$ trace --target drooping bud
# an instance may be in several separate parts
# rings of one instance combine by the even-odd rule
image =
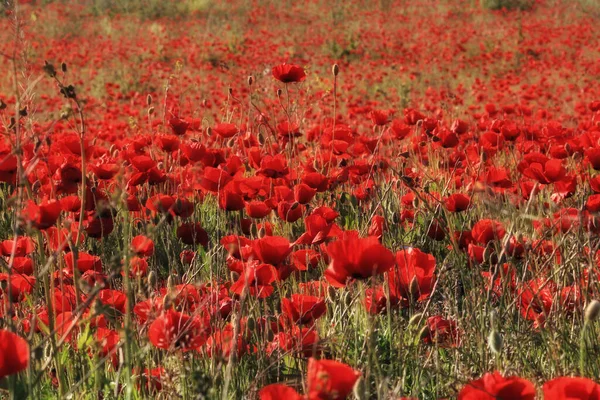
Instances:
[[[492,351],[493,353],[497,354],[501,352],[503,345],[503,339],[499,332],[494,329],[492,329],[488,337],[488,345]]]
[[[596,300],[592,300],[588,305],[585,310],[585,322],[587,323],[591,323],[597,321],[600,315],[600,302]]]
[[[148,273],[147,280],[148,285],[150,288],[154,288],[157,283],[157,277],[155,271],[151,271]]]
[[[334,64],[332,67],[332,72],[334,76],[337,76],[339,73],[339,66],[338,64]]]

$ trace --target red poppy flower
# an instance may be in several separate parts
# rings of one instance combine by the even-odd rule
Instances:
[[[290,387],[282,384],[272,384],[262,388],[258,394],[260,400],[301,400],[302,396],[297,393],[297,391]]]
[[[324,300],[317,297],[299,294],[293,294],[290,299],[284,297],[281,301],[282,312],[296,324],[308,325],[312,323],[326,312],[326,305]]]
[[[117,349],[118,344],[120,340],[119,334],[115,331],[110,329],[99,327],[96,331],[95,337],[98,344],[98,354],[100,358],[108,357],[111,361],[112,364],[115,369],[118,367],[119,362]]]
[[[432,316],[427,319],[427,329],[423,338],[424,343],[435,344],[441,347],[455,347],[460,345],[460,335],[457,326],[456,321],[447,319],[440,316]]]
[[[246,212],[250,218],[263,218],[270,214],[272,210],[264,201],[253,201],[245,203],[245,208]]]
[[[35,249],[35,244],[31,238],[25,236],[21,236],[15,240],[13,239],[5,240],[0,243],[0,252],[3,256],[8,257],[12,255],[14,247],[14,255],[17,257],[24,257],[32,253]]]
[[[321,254],[316,251],[312,249],[302,249],[296,251],[292,253],[292,260],[294,265],[297,270],[301,271],[305,271],[311,268],[311,269],[316,267],[321,259]]]
[[[384,217],[377,215],[372,218],[371,223],[368,230],[368,236],[370,236],[377,237],[380,241],[382,237],[386,226]]]
[[[138,235],[132,239],[131,246],[135,254],[140,257],[149,257],[153,255],[154,251],[154,244],[153,240],[143,235]]]
[[[502,377],[498,371],[493,373],[487,373],[481,378],[473,381],[465,385],[460,392],[458,396],[458,400],[516,400],[534,400],[535,396],[535,386],[529,381],[519,377]]]
[[[200,245],[206,248],[208,246],[209,238],[207,232],[204,230],[199,222],[195,223],[185,223],[178,227],[176,231],[177,236],[184,244],[193,245]]]
[[[210,333],[210,326],[207,318],[200,316],[191,316],[171,310],[167,310],[152,322],[148,331],[148,336],[151,343],[158,348],[170,350],[180,350],[185,351],[197,349],[205,343]]]
[[[523,284],[524,287],[519,290],[519,306],[522,316],[528,320],[534,321],[534,327],[537,328],[543,326],[547,317],[551,310],[553,304],[554,292],[554,286],[552,282],[547,282],[542,278],[529,281]]]
[[[343,237],[334,242],[330,243],[327,247],[327,252],[331,260],[330,264],[325,273],[326,278],[333,286],[340,287],[345,286],[348,278],[363,279],[388,271],[396,263],[392,252],[380,244],[376,237],[359,238],[358,232],[352,231],[344,232]]]
[[[234,340],[234,328],[231,324],[227,324],[225,327],[213,333],[208,339],[204,347],[208,356],[211,357],[217,355],[225,358],[229,357],[234,345],[236,346],[236,355],[239,360],[248,350],[248,346],[242,334],[238,334],[237,343]]]
[[[292,249],[290,242],[286,238],[278,236],[266,236],[253,242],[253,249],[257,258],[264,263],[276,266],[282,263],[288,256]]]
[[[600,385],[590,379],[582,377],[559,377],[544,383],[543,388],[544,400],[561,400],[565,399],[600,400]]]
[[[594,170],[600,170],[600,148],[592,148],[586,151],[586,155],[588,159]]]
[[[220,209],[227,211],[239,211],[243,209],[245,204],[242,195],[236,192],[235,188],[229,185],[223,189],[219,191],[218,197],[219,205]]]
[[[250,294],[258,298],[265,298],[269,296],[273,293],[274,289],[271,284],[276,281],[278,276],[277,271],[271,264],[265,264],[255,265],[255,263],[250,264],[245,266],[240,277],[231,287],[231,292],[240,295],[243,293],[245,287],[247,287]]]
[[[467,210],[470,206],[471,200],[470,196],[460,193],[456,193],[446,198],[445,203],[448,211],[455,212],[459,212]]]
[[[316,194],[317,190],[304,183],[299,183],[294,188],[294,195],[295,201],[301,204],[308,204]]]
[[[307,78],[303,68],[296,65],[284,63],[280,65],[273,67],[272,71],[273,77],[280,81],[284,83],[289,83],[300,82]]]
[[[308,357],[321,352],[319,344],[319,337],[314,327],[299,327],[295,325],[292,328],[284,331],[279,331],[271,342],[267,346],[266,351],[269,356],[275,351],[279,351],[283,353],[302,355],[300,356]],[[276,327],[273,331],[277,331],[284,328]]]
[[[84,252],[78,252],[76,267],[82,273],[91,270],[99,272],[102,272],[102,262],[100,257],[92,255],[88,253]],[[64,255],[64,260],[66,265],[71,274],[74,270],[74,254],[71,252]]]
[[[187,121],[181,119],[175,116],[174,116],[169,119],[169,124],[174,134],[180,136],[184,135],[188,129],[190,125]]]
[[[56,222],[62,210],[60,202],[55,200],[43,202],[38,205],[29,200],[22,211],[22,215],[23,219],[37,229],[44,230],[49,228],[56,224]]]
[[[308,362],[307,376],[308,398],[312,400],[342,400],[347,398],[351,393],[356,382],[362,374],[344,363],[331,360],[317,360],[311,357]]]
[[[0,329],[0,379],[20,372],[27,368],[30,356],[29,351],[29,346],[26,341],[26,340],[8,330]]]
[[[471,231],[471,235],[474,240],[478,243],[482,245],[486,245],[490,242],[494,240],[501,240],[504,236],[506,232],[503,225],[499,222],[491,219],[482,219],[476,223],[473,227]]]
[[[398,299],[402,299],[406,306],[409,301],[423,301],[429,297],[433,289],[436,279],[435,275],[436,261],[433,255],[425,253],[415,248],[409,248],[409,249],[398,251],[395,258],[396,264],[389,272],[388,279],[390,290],[390,294]]]
[[[234,136],[238,133],[239,133],[239,129],[234,124],[226,123],[218,123],[212,129],[215,133],[224,138],[230,138]]]
[[[100,290],[98,298],[102,304],[113,308],[121,312],[121,313],[125,313],[126,306],[127,300],[127,296],[123,292],[116,290],[108,289]]]

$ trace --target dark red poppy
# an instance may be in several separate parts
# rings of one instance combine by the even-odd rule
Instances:
[[[586,156],[592,166],[594,170],[600,170],[600,148],[592,148],[586,151]]]
[[[307,382],[308,398],[312,400],[342,400],[347,398],[351,393],[356,382],[362,374],[346,364],[332,360],[317,360],[313,358],[309,358],[307,372]]]
[[[534,400],[536,392],[533,384],[528,380],[518,377],[504,377],[498,372],[486,373],[482,378],[472,381],[464,386],[459,393],[457,400]]]
[[[453,212],[459,212],[467,210],[471,204],[471,197],[465,194],[457,193],[446,198],[445,203],[447,210]]]
[[[193,245],[200,245],[206,248],[208,246],[209,238],[207,233],[202,227],[201,223],[197,222],[198,223],[185,223],[178,227],[176,231],[177,236],[184,244]]]
[[[331,285],[338,287],[345,286],[349,278],[358,279],[364,279],[368,277],[386,272],[396,263],[392,252],[380,244],[376,237],[359,238],[358,232],[352,231],[344,232],[343,237],[334,242],[330,243],[327,247],[327,252],[331,260],[329,266],[325,272],[325,276]]]
[[[441,316],[432,316],[427,319],[427,329],[424,333],[423,340],[425,343],[438,345],[438,346],[447,348],[459,346],[461,341],[459,330],[458,330],[456,321],[450,319],[446,319]]]
[[[186,121],[175,116],[174,116],[169,119],[169,125],[171,128],[174,134],[180,136],[184,135],[189,128],[190,124]]]
[[[272,68],[272,73],[273,77],[280,81],[284,83],[289,83],[300,82],[307,78],[303,68],[297,65],[289,64],[284,63],[284,64],[279,65]]]

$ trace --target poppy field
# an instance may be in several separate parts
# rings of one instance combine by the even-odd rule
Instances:
[[[297,2],[286,0],[148,0],[4,1],[0,5],[0,319],[0,399],[258,399],[262,400],[415,399],[600,399],[600,12],[600,6],[589,0],[312,0]]]

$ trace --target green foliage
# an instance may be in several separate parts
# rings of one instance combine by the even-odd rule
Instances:
[[[480,0],[482,6],[487,9],[492,10],[500,10],[504,9],[509,10],[530,10],[533,6],[533,0]]]

